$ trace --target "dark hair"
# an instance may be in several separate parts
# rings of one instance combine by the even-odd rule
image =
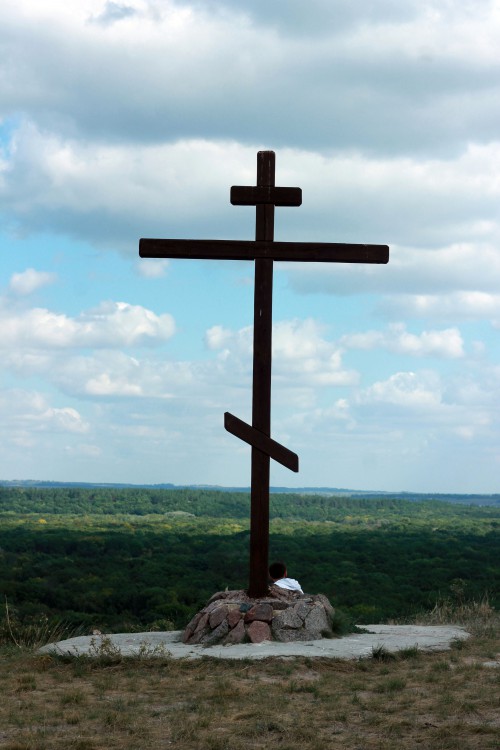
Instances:
[[[275,562],[270,565],[269,569],[269,573],[270,577],[274,580],[278,580],[282,578],[286,575],[286,565],[282,562]]]

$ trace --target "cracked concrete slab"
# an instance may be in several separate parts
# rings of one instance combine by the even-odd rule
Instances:
[[[181,631],[112,634],[76,637],[44,646],[39,652],[46,653],[95,656],[108,652],[131,656],[141,655],[153,657],[167,654],[174,658],[192,659],[206,657],[225,659],[262,659],[272,657],[286,657],[301,656],[343,659],[369,658],[380,646],[392,653],[413,647],[423,651],[437,651],[450,649],[452,641],[467,639],[470,634],[461,626],[447,626],[387,625],[362,625],[364,632],[351,634],[340,638],[285,643],[268,641],[258,644],[249,643],[225,646],[218,645],[207,647],[183,644],[180,639]]]

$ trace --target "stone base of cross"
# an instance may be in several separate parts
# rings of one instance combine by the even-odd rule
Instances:
[[[270,458],[274,459],[291,470],[298,472],[298,455],[271,439],[272,298],[273,260],[310,262],[373,263],[388,263],[390,250],[386,245],[274,242],[274,206],[301,206],[302,192],[300,188],[275,187],[275,154],[271,150],[257,153],[257,186],[232,186],[230,198],[233,205],[252,205],[256,207],[256,222],[255,241],[159,239],[141,239],[139,253],[144,258],[225,259],[255,261],[252,417],[253,424],[249,425],[226,411],[224,417],[225,428],[252,447],[251,470],[250,565],[248,595],[254,598],[265,596],[268,590],[269,499]]]

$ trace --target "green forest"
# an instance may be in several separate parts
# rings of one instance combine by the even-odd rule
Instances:
[[[247,587],[248,580],[249,513],[250,501],[248,493],[193,489],[0,487],[0,592],[14,616],[22,620],[40,617],[59,618],[76,627],[113,631],[172,627],[181,628],[215,591]],[[431,501],[417,502],[394,498],[353,498],[288,493],[271,495],[270,559],[286,560],[290,575],[299,579],[305,592],[326,594],[335,607],[359,623],[401,619],[432,608],[438,599],[451,598],[458,600],[481,599],[485,594],[497,609],[500,601],[500,508]]]

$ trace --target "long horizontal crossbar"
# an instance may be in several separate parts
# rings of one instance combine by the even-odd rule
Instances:
[[[302,203],[302,188],[288,187],[260,186],[232,186],[230,193],[230,201],[232,205],[247,205],[270,204],[277,206],[300,206]]]
[[[258,241],[209,240],[184,239],[141,239],[139,245],[139,256],[145,258],[179,258],[229,260],[252,260],[264,258],[279,261],[356,263],[387,264],[389,259],[389,247],[385,245],[335,243],[270,242]]]
[[[292,471],[299,472],[299,462],[298,455],[272,439],[260,431],[244,422],[227,411],[224,415],[224,423],[225,429],[235,436],[259,450]]]

